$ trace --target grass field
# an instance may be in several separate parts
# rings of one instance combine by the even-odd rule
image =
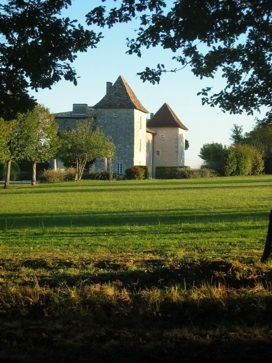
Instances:
[[[9,190],[0,189],[0,362],[157,362],[272,362],[272,263],[261,264],[260,260],[264,247],[271,204],[272,176],[259,176],[184,180],[120,181],[116,182],[96,181],[67,182],[58,184],[40,184],[35,188],[25,184],[13,184]]]

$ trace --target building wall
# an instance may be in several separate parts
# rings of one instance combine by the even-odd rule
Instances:
[[[155,135],[151,133],[147,132],[146,135],[146,164],[149,168],[150,172],[150,176],[152,179],[155,175],[155,172],[153,163],[154,155],[154,139]]]
[[[146,114],[138,110],[134,110],[134,157],[133,164],[130,166],[137,165],[146,165]]]
[[[185,131],[179,128],[172,127],[166,128],[167,127],[159,128],[153,128],[151,129],[157,133],[154,139],[154,169],[158,166],[183,166],[185,163]]]
[[[116,148],[116,154],[112,164],[113,172],[120,174],[124,174],[126,169],[134,165],[145,165],[146,161],[146,151],[145,153],[146,143],[145,137],[146,129],[146,115],[142,112],[132,109],[97,109],[96,114],[96,124],[106,135],[111,136]],[[105,169],[106,165],[106,161],[96,161],[96,169]]]

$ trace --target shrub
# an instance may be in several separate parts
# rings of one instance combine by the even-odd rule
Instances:
[[[106,170],[99,170],[96,172],[88,173],[84,173],[83,175],[83,179],[100,180],[109,180],[109,172]],[[112,177],[115,178],[115,176]]]
[[[40,178],[41,182],[48,183],[55,183],[60,182],[65,180],[65,171],[63,170],[58,169],[58,170],[49,169],[45,169],[41,174]]]
[[[64,179],[67,180],[75,180],[76,172],[76,168],[72,167],[68,168],[67,168],[64,173]]]
[[[179,171],[180,167],[173,166],[175,167],[156,167],[155,177],[158,179],[178,179],[179,177]],[[187,167],[182,167],[182,169],[185,168],[189,168]]]
[[[262,154],[255,148],[249,145],[245,144],[238,144],[231,147],[229,153],[226,163],[225,168],[225,175],[256,175],[261,174],[264,168],[264,162],[262,158]]]
[[[200,178],[204,178],[215,177],[218,175],[216,171],[208,168],[202,168],[200,169],[184,169],[179,172],[180,179],[185,179]]]
[[[145,172],[146,172],[144,168],[139,166],[133,166],[133,167],[126,169],[125,174],[126,178],[132,180],[141,180],[145,179]]]
[[[157,167],[156,170],[156,178],[161,179],[185,179],[198,178],[209,177],[213,177],[217,176],[217,172],[214,170],[208,168],[194,169],[189,168],[191,167],[185,166],[180,166],[178,167]]]
[[[137,165],[133,166],[135,167],[139,168],[138,167],[145,170],[144,179],[149,179],[150,177],[150,166]]]

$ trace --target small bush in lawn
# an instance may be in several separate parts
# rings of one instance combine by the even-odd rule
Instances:
[[[137,166],[133,166],[133,167],[126,169],[125,174],[126,178],[130,180],[141,180],[145,179],[145,172],[146,172],[144,168]]]
[[[72,167],[68,168],[65,171],[65,180],[75,180],[76,172],[76,168]]]
[[[59,170],[47,169],[43,171],[40,178],[41,182],[46,183],[55,183],[60,182],[65,180],[65,171],[63,170]]]

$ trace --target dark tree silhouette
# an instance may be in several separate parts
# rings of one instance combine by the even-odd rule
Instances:
[[[168,71],[175,71],[186,66],[190,66],[194,74],[200,78],[207,77],[213,78],[219,70],[226,83],[225,88],[214,93],[210,87],[206,87],[200,92],[203,104],[217,105],[224,111],[235,113],[240,113],[244,111],[250,114],[264,106],[268,107],[271,113],[272,72],[272,0],[249,1],[245,0],[174,0],[170,1],[138,0],[124,0],[116,3],[116,7],[111,9],[107,7],[106,2],[102,1],[103,5],[96,7],[87,15],[88,23],[97,25],[111,27],[120,22],[129,22],[137,17],[140,24],[137,30],[135,39],[128,39],[128,53],[141,56],[141,49],[160,46],[173,52],[173,59],[177,61],[177,68],[167,70],[160,62],[155,70],[149,67],[139,74],[144,81],[159,82],[162,74]]]
[[[264,251],[261,260],[262,263],[266,262],[269,258],[271,253],[272,247],[272,209],[269,216],[269,223],[268,228],[266,241]]]
[[[0,111],[0,116],[7,120],[14,118],[18,112],[22,113],[34,107],[36,101],[28,93],[29,89],[49,88],[63,78],[76,84],[76,73],[70,64],[75,60],[77,52],[84,52],[90,47],[95,47],[102,35],[86,29],[76,21],[66,17],[61,17],[61,10],[71,5],[71,0],[8,0],[0,3]]]

